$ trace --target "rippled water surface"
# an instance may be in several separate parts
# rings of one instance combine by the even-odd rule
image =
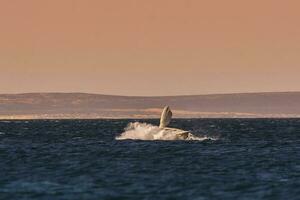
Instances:
[[[0,199],[171,199],[300,199],[300,119],[174,119],[170,126],[190,131],[198,137],[218,138],[214,140],[192,141],[156,141],[134,140],[115,140],[117,136],[121,134],[129,122],[136,121],[157,125],[159,120],[44,120],[22,121],[0,121]]]

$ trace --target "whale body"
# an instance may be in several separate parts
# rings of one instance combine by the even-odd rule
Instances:
[[[180,129],[167,127],[171,121],[172,117],[172,112],[169,106],[165,106],[161,114],[160,123],[159,128],[162,129],[164,134],[171,134],[177,139],[186,139],[194,135],[188,131],[182,130]]]
[[[125,129],[125,132],[121,133],[121,135],[117,136],[116,139],[119,140],[133,139],[136,140],[199,140],[197,141],[202,140],[200,141],[207,139],[207,137],[199,137],[192,134],[191,132],[175,128],[172,128],[168,127],[169,124],[172,118],[172,114],[171,110],[169,106],[165,106],[161,114],[160,123],[159,127],[151,124],[136,122],[132,123],[129,123]]]

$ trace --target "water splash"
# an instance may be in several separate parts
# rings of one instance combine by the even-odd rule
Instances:
[[[129,139],[136,140],[179,140],[177,135],[175,133],[177,132],[170,130],[161,129],[157,126],[155,126],[151,124],[135,122],[133,123],[129,123],[127,127],[124,129],[126,130],[114,139],[119,140],[125,140]],[[201,137],[193,135],[194,134],[189,133],[189,136],[185,139],[180,139],[183,140],[196,140],[200,141],[207,140],[216,140],[216,138],[213,138],[205,136]]]

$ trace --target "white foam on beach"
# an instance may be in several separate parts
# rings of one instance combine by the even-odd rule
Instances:
[[[170,130],[161,129],[157,126],[155,126],[151,124],[135,122],[133,123],[129,123],[127,127],[124,129],[126,130],[114,139],[119,140],[129,140],[127,139],[136,140],[179,140],[174,131]],[[196,140],[200,141],[207,140],[216,140],[216,138],[211,138],[206,136],[200,137],[190,134],[189,135],[186,139],[180,139],[183,140]]]

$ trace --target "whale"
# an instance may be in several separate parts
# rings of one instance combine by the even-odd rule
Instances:
[[[160,120],[159,129],[161,129],[164,134],[172,135],[173,138],[180,140],[184,140],[190,138],[188,137],[193,137],[193,134],[189,131],[187,131],[175,128],[168,127],[168,126],[170,123],[173,115],[171,110],[169,106],[165,106],[161,114]]]
[[[176,128],[169,127],[169,125],[172,119],[172,112],[169,106],[165,106],[162,111],[160,119],[159,126],[146,123],[134,122],[130,122],[124,130],[124,132],[120,134],[120,135],[115,138],[118,140],[124,140],[128,139],[139,140],[201,140],[209,139],[205,136],[206,137],[199,137],[194,135],[189,131],[184,130]]]

